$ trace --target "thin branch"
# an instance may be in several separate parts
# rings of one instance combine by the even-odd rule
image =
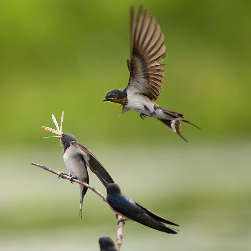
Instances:
[[[92,187],[88,184],[84,182],[82,182],[76,179],[72,179],[69,175],[62,173],[56,171],[46,166],[41,165],[33,162],[30,164],[41,168],[45,170],[54,174],[63,179],[66,179],[76,183],[81,184],[85,186],[91,190],[95,193],[100,197],[107,203],[106,198],[104,195],[94,188]],[[125,224],[125,220],[123,219],[121,215],[116,214],[116,217],[118,221],[117,224],[117,236],[116,243],[119,251],[122,245],[123,233],[123,228]]]
[[[125,220],[123,219],[121,215],[117,214],[116,213],[116,217],[118,221],[117,226],[117,238],[116,240],[117,248],[119,251],[122,245],[123,233],[123,228],[125,224]]]
[[[31,162],[32,165],[39,167],[54,174],[63,179],[66,179],[79,184],[83,185],[91,190],[95,193],[100,197],[106,202],[106,197],[101,193],[97,190],[86,183],[84,182],[82,182],[76,179],[71,179],[73,178],[68,175],[63,173],[60,173],[50,168],[49,167],[34,163],[35,162]]]

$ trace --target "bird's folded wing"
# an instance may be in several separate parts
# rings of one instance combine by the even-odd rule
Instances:
[[[124,217],[152,228],[170,233],[177,233],[174,230],[164,225],[162,222],[175,225],[177,225],[171,222],[170,222],[146,209],[138,204],[128,197],[122,194],[115,196],[109,196],[107,197],[107,201],[110,206],[116,212]]]
[[[172,225],[179,226],[179,225],[170,221],[169,221],[162,217],[156,214],[145,208],[137,203],[136,204],[146,212],[147,212],[147,214],[153,217],[153,218],[158,220],[164,223]]]
[[[139,215],[144,215],[144,210],[140,207],[132,200],[128,197],[122,194],[118,194],[120,195],[113,196],[109,196],[107,197],[107,201],[110,206],[113,210],[119,214],[123,215],[122,216],[135,221],[138,221],[136,220]]]
[[[96,174],[96,175],[100,180],[105,187],[110,183],[114,183],[114,181],[110,175],[104,167],[96,158],[87,148],[82,145],[78,143],[78,145],[82,151],[86,153],[87,154],[89,159],[87,162],[87,164],[91,171]]]
[[[130,77],[128,87],[127,85],[128,90],[137,91],[147,96],[151,100],[156,101],[161,91],[163,80],[164,72],[163,68],[164,64],[158,64],[163,60],[165,56],[165,52],[164,35],[162,34],[159,26],[156,22],[154,17],[150,17],[147,10],[143,11],[142,7],[140,7],[137,19],[135,22],[134,11],[131,7],[131,60],[127,62],[130,73]]]

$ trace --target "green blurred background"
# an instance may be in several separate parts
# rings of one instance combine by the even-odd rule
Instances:
[[[218,0],[204,1],[195,0],[129,1],[10,0],[0,2],[0,105],[1,109],[0,198],[0,250],[98,250],[98,238],[106,235],[116,238],[116,221],[114,215],[103,201],[90,191],[86,194],[82,221],[78,216],[79,191],[77,186],[30,165],[31,161],[46,165],[61,172],[66,172],[58,139],[42,139],[48,134],[39,127],[43,125],[54,127],[51,118],[53,112],[58,119],[65,110],[64,132],[70,132],[83,144],[89,148],[108,170],[116,182],[120,184],[122,191],[139,203],[164,217],[181,225],[179,234],[175,236],[167,235],[128,221],[125,226],[122,250],[222,250],[251,250],[251,223],[250,144],[251,72],[251,2]],[[184,113],[189,120],[203,129],[199,130],[187,124],[182,124],[182,133],[189,143],[184,142],[162,124],[152,119],[141,120],[137,113],[129,112],[119,118],[120,111],[115,104],[102,102],[106,92],[115,88],[124,88],[127,84],[129,76],[125,60],[129,57],[129,7],[143,4],[157,20],[165,36],[166,50],[164,87],[157,103],[165,108]],[[105,193],[104,189],[95,176],[90,172],[90,184]]]

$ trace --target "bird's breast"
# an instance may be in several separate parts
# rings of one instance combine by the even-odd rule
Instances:
[[[137,93],[129,93],[128,96],[128,102],[126,106],[128,108],[135,111],[150,117],[154,114],[155,110],[154,105],[156,104],[153,102],[147,97],[141,94]]]
[[[63,157],[64,162],[68,170],[73,177],[77,177],[77,179],[81,181],[85,181],[88,175],[86,165],[82,158],[78,153],[71,149],[67,149],[64,154]]]

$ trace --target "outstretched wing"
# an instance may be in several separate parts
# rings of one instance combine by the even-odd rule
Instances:
[[[137,20],[135,20],[134,11],[131,7],[131,61],[127,61],[129,72],[130,70],[130,77],[129,82],[127,86],[128,90],[137,91],[147,96],[150,100],[155,101],[158,97],[161,91],[163,80],[164,72],[163,68],[165,64],[159,64],[158,62],[164,61],[165,53],[164,35],[161,33],[160,26],[156,22],[154,17],[150,17],[147,10],[143,10],[142,5],[139,9]]]

